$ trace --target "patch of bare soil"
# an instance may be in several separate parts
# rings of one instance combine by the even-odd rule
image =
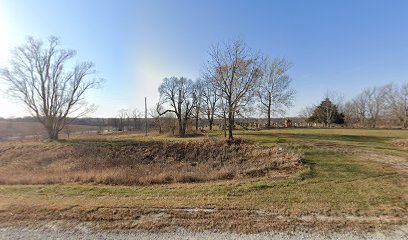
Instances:
[[[230,145],[219,139],[206,139],[186,142],[133,142],[122,144],[96,143],[85,142],[72,144],[22,143],[9,143],[0,144],[0,184],[42,184],[65,183],[90,183],[120,185],[138,185],[161,184],[180,182],[199,182],[228,179],[235,179],[273,176],[292,173],[299,168],[300,158],[297,154],[280,148],[260,146],[248,143],[242,143]]]
[[[220,209],[182,208],[172,209],[121,207],[96,207],[84,209],[79,206],[65,209],[31,209],[15,207],[12,211],[0,212],[0,227],[35,226],[40,223],[44,224],[57,221],[62,221],[66,224],[77,225],[86,223],[90,227],[96,230],[119,231],[133,230],[166,231],[182,228],[194,231],[229,231],[245,233],[251,233],[269,231],[324,231],[328,232],[345,231],[361,231],[388,230],[394,227],[408,224],[408,216],[366,216],[362,215],[358,216],[344,214],[328,215],[313,214],[287,215],[281,213],[244,209]]]
[[[198,240],[212,239],[223,240],[233,239],[236,240],[286,240],[311,239],[318,240],[341,239],[354,240],[381,239],[406,240],[408,237],[408,226],[402,226],[389,231],[353,232],[326,232],[306,231],[266,232],[254,234],[247,234],[228,232],[200,231],[200,232],[178,229],[174,231],[161,232],[139,231],[114,232],[98,231],[92,231],[87,224],[73,225],[68,229],[64,229],[61,222],[53,222],[41,227],[35,228],[23,228],[19,227],[5,228],[0,228],[0,239],[29,239],[33,240],[54,239],[115,239],[126,240],[130,239],[147,240],[155,239],[156,240],[177,240],[181,239]]]
[[[408,159],[401,157],[387,154],[369,151],[365,151],[359,150],[361,151],[355,152],[362,158],[371,161],[379,163],[383,165],[388,166],[395,170],[397,172],[403,174],[408,174]]]

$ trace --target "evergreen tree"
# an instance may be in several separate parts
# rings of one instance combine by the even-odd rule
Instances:
[[[343,124],[344,122],[344,114],[338,112],[338,109],[336,105],[332,103],[330,99],[328,98],[327,98],[321,102],[314,110],[312,116],[308,119],[310,122],[321,123],[328,127],[333,123],[338,124]]]

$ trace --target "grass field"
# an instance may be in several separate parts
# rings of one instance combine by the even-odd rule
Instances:
[[[37,139],[40,139],[48,135],[47,134],[44,128],[40,123],[36,122],[29,122],[10,120],[0,120],[0,141],[9,140]],[[90,131],[96,131],[100,129],[96,126],[82,125],[69,125],[68,127],[70,136],[71,135],[82,133]],[[60,132],[60,137],[66,138],[67,137],[67,132],[68,131],[64,130]]]
[[[290,173],[268,177],[239,178],[193,183],[175,183],[159,185],[114,186],[110,185],[70,183],[66,184],[26,185],[0,185],[0,221],[1,225],[22,224],[33,224],[34,220],[38,222],[63,221],[67,224],[91,224],[97,228],[110,229],[163,229],[183,227],[199,230],[203,229],[240,231],[247,232],[296,229],[343,230],[353,229],[366,230],[391,227],[408,223],[408,154],[407,147],[408,131],[398,130],[328,129],[274,129],[258,131],[240,131],[236,133],[243,139],[261,146],[287,149],[302,155],[302,164],[299,169]],[[181,139],[162,136],[152,136],[146,137],[136,134],[120,134],[122,135],[83,136],[70,140],[71,142],[130,145],[135,142],[146,141],[162,141],[167,142],[196,141],[198,137]],[[42,145],[63,144],[67,143],[42,143]],[[213,138],[219,133],[211,133]]]

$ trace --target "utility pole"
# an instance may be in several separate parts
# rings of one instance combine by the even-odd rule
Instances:
[[[145,136],[147,136],[148,129],[147,128],[147,99],[145,96]]]

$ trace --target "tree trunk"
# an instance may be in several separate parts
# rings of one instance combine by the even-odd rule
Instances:
[[[181,127],[180,125],[179,130],[179,135],[180,137],[184,137],[185,135],[185,130],[182,125]]]
[[[232,110],[233,109],[229,108],[228,117],[228,140],[231,144],[233,140],[233,128],[234,122]]]
[[[179,136],[182,137],[184,137],[184,134],[182,120],[180,115],[178,118],[179,133]]]
[[[52,128],[53,127],[47,127],[47,130],[49,139],[54,140],[58,140],[59,136],[59,134],[57,130]]]
[[[195,129],[197,132],[199,123],[199,118],[197,117],[196,116],[195,123]]]
[[[267,128],[270,128],[271,126],[271,95],[269,92],[269,96],[267,110]]]
[[[226,126],[227,122],[225,110],[223,112],[223,128],[224,138],[226,138]]]
[[[186,134],[186,131],[188,119],[184,119],[183,123],[182,126],[183,124],[183,129],[182,136],[183,138]]]
[[[209,129],[211,132],[213,124],[213,119],[210,119],[209,122]]]

